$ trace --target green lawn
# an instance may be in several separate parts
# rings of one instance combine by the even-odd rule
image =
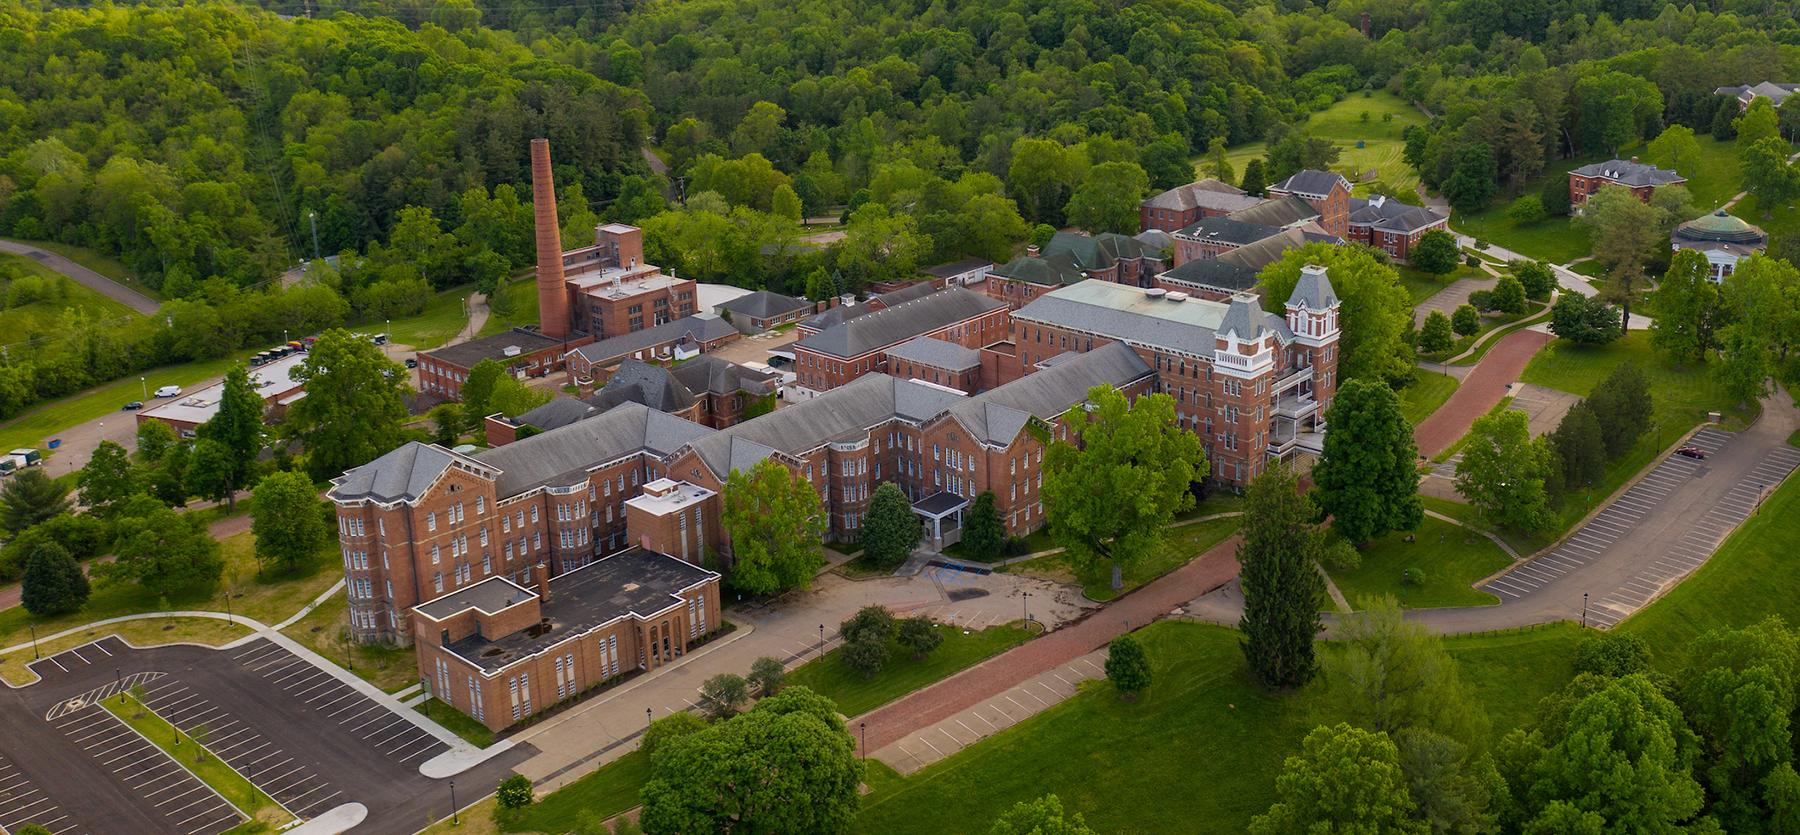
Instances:
[[[1407,608],[1491,605],[1499,601],[1493,596],[1470,587],[1472,583],[1510,565],[1512,561],[1499,547],[1479,533],[1427,516],[1413,534],[1415,542],[1405,542],[1406,533],[1391,533],[1362,548],[1362,564],[1353,571],[1331,571],[1332,578],[1353,607],[1361,609],[1363,599],[1389,593]],[[1422,584],[1415,586],[1402,583],[1402,572],[1408,568],[1418,568],[1425,576]]]
[[[1718,140],[1707,134],[1697,134],[1696,138],[1702,150],[1697,170],[1679,172],[1688,179],[1687,186],[1693,197],[1694,206],[1701,211],[1709,211],[1721,205],[1743,189],[1741,162],[1737,153],[1735,140]]]
[[[650,775],[649,758],[637,749],[552,793],[521,811],[502,814],[497,821],[501,831],[559,833],[572,831],[582,811],[592,811],[603,820],[639,805],[639,792]]]
[[[939,647],[921,661],[894,641],[889,642],[889,663],[873,677],[865,678],[842,661],[841,650],[834,650],[797,668],[788,674],[786,681],[788,685],[802,685],[833,699],[846,716],[861,715],[897,698],[936,682],[1025,642],[1033,635],[1018,621],[971,633],[955,627],[940,625],[936,627],[943,640]]]
[[[143,399],[145,390],[153,391],[164,385],[193,386],[204,381],[221,376],[234,364],[241,362],[254,351],[246,350],[226,358],[160,367],[88,389],[82,393],[36,406],[0,424],[0,447],[8,449],[22,447],[46,448],[46,442],[71,426],[112,415],[123,421],[134,421],[133,415],[119,410],[126,402]]]
[[[1506,530],[1493,531],[1487,528],[1480,520],[1477,513],[1473,507],[1463,502],[1426,495],[1421,495],[1422,504],[1427,511],[1433,511],[1457,520],[1466,526],[1495,533],[1521,556],[1528,556],[1540,550],[1551,542],[1551,538],[1546,536],[1527,536],[1514,531]]]
[[[84,313],[91,322],[109,322],[136,319],[140,316],[126,306],[45,267],[29,258],[8,253],[0,253],[0,278],[10,274],[36,276],[50,281],[63,298],[0,309],[0,343],[22,343],[45,332],[57,328],[65,312],[72,309]],[[0,290],[5,291],[7,283],[0,279]]]
[[[1411,303],[1416,306],[1437,293],[1447,288],[1456,281],[1463,278],[1491,278],[1486,273],[1478,269],[1459,264],[1452,272],[1442,275],[1433,274],[1410,266],[1395,265],[1401,284],[1411,296]]]
[[[1251,684],[1245,676],[1239,633],[1226,627],[1163,621],[1139,631],[1153,665],[1153,684],[1137,702],[1126,703],[1105,681],[1088,684],[1073,698],[905,779],[875,774],[855,830],[870,833],[980,832],[1012,804],[1052,792],[1099,832],[1160,832],[1239,833],[1272,802],[1274,778],[1284,758],[1298,749],[1301,737],[1314,726],[1344,719],[1325,680],[1293,694],[1271,694]],[[1446,643],[1478,699],[1495,707],[1495,736],[1533,715],[1538,699],[1566,683],[1579,628],[1564,624],[1525,632],[1451,639]]]
[[[1448,363],[1451,365],[1466,366],[1478,364],[1487,351],[1508,334],[1547,319],[1548,311],[1541,311],[1505,324],[1498,325],[1490,329],[1483,329],[1482,334],[1492,333],[1493,335],[1473,346],[1473,352]]]
[[[1416,425],[1431,415],[1451,397],[1460,384],[1457,378],[1421,369],[1416,373],[1413,381],[1398,391],[1403,413],[1410,424]]]
[[[387,692],[396,692],[419,682],[419,676],[415,653],[410,650],[358,644],[349,641],[349,618],[347,597],[339,594],[332,596],[300,620],[283,630],[285,634],[335,663],[348,662],[352,672]]]
[[[1402,134],[1408,126],[1425,123],[1423,115],[1403,99],[1385,91],[1376,91],[1369,99],[1356,92],[1324,110],[1311,114],[1303,128],[1313,136],[1331,140],[1340,148],[1340,159],[1332,168],[1356,183],[1363,184],[1362,173],[1374,172],[1367,182],[1382,181],[1400,191],[1412,192],[1419,182],[1417,174],[1403,160],[1404,141]],[[1258,141],[1229,148],[1227,158],[1239,178],[1249,160],[1265,156],[1266,143]],[[1355,193],[1360,196],[1368,191],[1365,184],[1357,186]],[[1354,145],[1360,139],[1366,146],[1358,150]],[[1360,120],[1363,113],[1370,115],[1367,123]],[[1382,120],[1385,114],[1392,114],[1391,122]],[[1197,165],[1206,161],[1201,157],[1195,160]]]
[[[181,732],[167,721],[146,707],[131,693],[104,700],[105,709],[123,721],[217,792],[241,812],[252,818],[277,828],[294,818],[247,779],[204,748],[204,738],[198,740]]]
[[[1173,530],[1167,547],[1126,570],[1123,575],[1123,589],[1111,589],[1109,569],[1092,578],[1079,578],[1064,554],[1059,553],[1003,567],[1002,571],[1037,576],[1060,582],[1079,582],[1085,595],[1096,602],[1111,600],[1187,563],[1236,532],[1241,523],[1241,517],[1230,517],[1185,525]]]
[[[430,350],[441,346],[457,334],[467,323],[464,307],[466,298],[473,290],[473,285],[463,285],[446,289],[433,295],[422,313],[388,323],[368,323],[360,327],[365,330],[378,328],[387,330],[392,342],[419,350]]]
[[[1784,205],[1779,205],[1766,213],[1759,198],[1751,194],[1732,208],[1731,213],[1747,222],[1759,226],[1772,236],[1792,236],[1800,233],[1800,201]]]
[[[432,697],[413,708],[478,748],[485,748],[495,741],[494,733],[481,723],[451,705]]]
[[[1780,615],[1791,624],[1800,623],[1800,602],[1793,590],[1800,585],[1800,561],[1794,558],[1795,541],[1800,535],[1800,481],[1791,478],[1767,498],[1761,508],[1735,532],[1695,574],[1652,605],[1621,624],[1619,630],[1639,635],[1658,650],[1659,661],[1678,661],[1682,658],[1678,649],[1709,629],[1745,627],[1769,615]]]
[[[1563,263],[1590,253],[1589,233],[1585,228],[1574,225],[1568,217],[1553,217],[1520,227],[1506,217],[1506,208],[1518,194],[1502,192],[1488,208],[1475,212],[1452,212],[1450,223],[1454,229],[1477,239],[1495,244],[1531,258]],[[1601,156],[1547,161],[1545,176],[1527,182],[1521,194],[1539,194],[1546,178],[1565,175],[1569,170],[1593,162],[1601,161]]]
[[[523,280],[513,281],[502,286],[490,304],[490,315],[478,335],[485,336],[503,332],[517,326],[538,324],[539,316],[535,280],[528,278]]]
[[[1605,346],[1581,346],[1561,339],[1551,342],[1533,358],[1521,375],[1521,381],[1586,396],[1599,381],[1624,362],[1633,362],[1643,369],[1650,381],[1654,407],[1653,425],[1631,450],[1608,466],[1605,477],[1590,491],[1595,500],[1610,495],[1651,462],[1679,436],[1705,420],[1708,410],[1722,411],[1727,426],[1743,426],[1756,415],[1754,409],[1734,408],[1709,364],[1677,368],[1652,349],[1647,332],[1634,331]],[[1585,491],[1564,497],[1553,533],[1566,530],[1587,513],[1590,499]]]

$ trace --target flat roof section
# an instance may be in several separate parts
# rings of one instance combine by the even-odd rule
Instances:
[[[165,403],[146,410],[143,415],[154,418],[196,424],[205,423],[217,414],[225,385],[221,382],[183,395]],[[296,353],[272,363],[249,369],[250,381],[260,397],[266,402],[278,396],[285,396],[300,388],[301,384],[289,378],[290,371],[304,362],[308,355],[304,353]]]
[[[425,356],[462,369],[471,369],[483,359],[492,358],[504,364],[537,352],[565,344],[567,340],[552,338],[534,330],[515,328],[505,332],[423,353]]]
[[[452,643],[447,649],[488,673],[494,673],[515,662],[547,650],[560,643],[626,616],[646,617],[681,604],[679,593],[720,575],[670,556],[634,547],[550,579],[550,600],[542,605],[543,621],[529,628],[495,639],[472,635]]]
[[[535,592],[518,585],[504,577],[495,576],[418,606],[417,611],[434,620],[440,621],[472,608],[485,613],[492,614],[522,603],[536,597]]]

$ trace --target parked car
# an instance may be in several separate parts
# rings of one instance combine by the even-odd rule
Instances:
[[[161,398],[181,396],[182,390],[180,386],[170,385],[158,388],[154,393],[155,397]]]
[[[1707,452],[1695,446],[1690,445],[1681,447],[1677,450],[1677,454],[1690,458],[1698,460],[1704,460]]]
[[[132,401],[123,405],[122,410],[127,411],[134,411],[142,409],[145,404],[141,401]]]
[[[406,368],[411,369],[417,368],[418,364],[416,358],[408,358],[403,361]]]

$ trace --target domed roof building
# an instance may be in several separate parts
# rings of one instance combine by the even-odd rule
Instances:
[[[1750,255],[1765,250],[1767,243],[1767,234],[1761,229],[1721,210],[1677,225],[1671,236],[1673,250],[1693,250],[1704,254],[1711,267],[1710,280],[1721,282],[1734,271],[1739,262]]]

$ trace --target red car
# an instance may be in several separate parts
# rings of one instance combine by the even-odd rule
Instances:
[[[1706,457],[1706,452],[1698,447],[1689,445],[1681,447],[1677,450],[1677,454],[1683,456],[1698,460],[1704,460]]]

